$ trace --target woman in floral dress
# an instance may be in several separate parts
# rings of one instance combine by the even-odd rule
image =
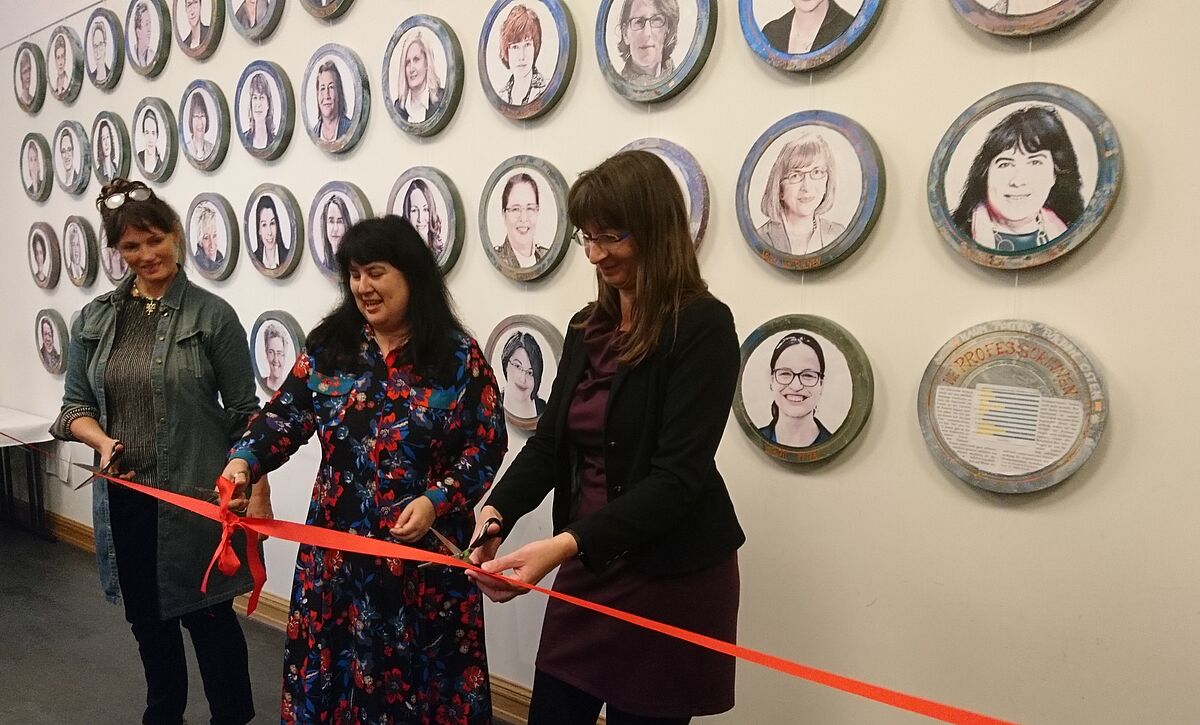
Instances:
[[[430,531],[431,526],[465,549],[474,526],[473,507],[489,487],[506,451],[507,439],[495,378],[476,342],[466,334],[456,318],[435,260],[409,222],[393,216],[362,221],[348,231],[336,255],[342,282],[343,302],[308,335],[308,350],[300,355],[289,377],[234,448],[225,475],[241,486],[282,465],[315,432],[323,452],[306,523],[444,552]],[[298,554],[285,647],[282,717],[284,723],[491,723],[491,711],[480,593],[460,569],[373,557],[302,544]]]

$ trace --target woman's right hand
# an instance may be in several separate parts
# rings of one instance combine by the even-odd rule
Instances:
[[[234,491],[228,505],[228,509],[237,513],[244,512],[249,504],[249,499],[246,493],[246,489],[249,483],[250,471],[248,463],[242,458],[231,458],[220,476],[230,480],[234,485]]]
[[[486,532],[494,536],[485,540],[471,552],[470,562],[477,566],[494,559],[502,542],[494,523],[491,530]],[[473,542],[479,540],[485,533],[485,527],[492,518],[503,522],[503,517],[495,507],[486,504],[478,513],[476,519],[476,526],[470,540]]]
[[[100,468],[104,471],[108,471],[113,462],[123,452],[124,448],[123,444],[119,440],[105,436],[94,449],[100,454]]]

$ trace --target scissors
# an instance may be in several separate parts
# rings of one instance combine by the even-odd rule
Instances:
[[[102,468],[92,465],[75,463],[74,465],[92,474],[89,478],[74,486],[73,490],[78,491],[104,475],[114,475],[114,468],[111,462],[108,467]],[[215,490],[196,486],[183,486],[184,493],[190,491],[192,496],[213,503],[219,503],[219,495]]]
[[[119,440],[113,446],[108,464],[102,468],[97,466],[84,464],[73,464],[89,472],[93,475],[72,488],[77,491],[90,484],[99,477],[113,474],[116,469],[116,464],[120,458],[124,449]]]
[[[472,552],[486,541],[499,536],[503,529],[502,521],[495,517],[490,517],[485,523],[480,535],[465,549],[460,550],[455,543],[435,529],[431,528],[430,531],[437,539],[451,554],[455,558],[468,563]],[[436,562],[426,562],[418,564],[416,568],[423,568],[427,566],[436,564]],[[497,528],[494,534],[489,531],[494,523]]]

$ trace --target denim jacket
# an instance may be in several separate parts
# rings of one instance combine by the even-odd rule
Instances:
[[[240,437],[258,405],[246,334],[231,306],[219,297],[190,283],[181,268],[154,314],[159,316],[151,369],[152,400],[146,401],[154,413],[157,460],[156,480],[162,488],[203,499],[224,467],[229,446]],[[219,541],[220,525],[168,504],[158,504],[158,557],[159,609],[162,619],[174,617],[229,599],[251,588],[245,564],[233,578],[213,570],[206,595],[200,592],[200,582]],[[63,406],[50,432],[62,440],[73,440],[69,424],[81,414],[93,415],[104,429],[108,419],[105,395],[105,369],[112,349],[119,310],[133,283],[132,276],[112,292],[101,295],[84,307],[72,327]],[[93,485],[93,525],[101,584],[109,601],[118,602],[120,595],[106,481],[98,480]],[[245,562],[243,537],[234,536],[241,560]]]

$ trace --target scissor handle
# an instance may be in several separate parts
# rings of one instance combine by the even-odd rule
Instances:
[[[498,517],[491,517],[486,520],[479,536],[470,545],[469,549],[472,550],[478,547],[486,540],[500,536],[503,530],[503,523]],[[496,533],[488,533],[493,523],[498,527]]]

